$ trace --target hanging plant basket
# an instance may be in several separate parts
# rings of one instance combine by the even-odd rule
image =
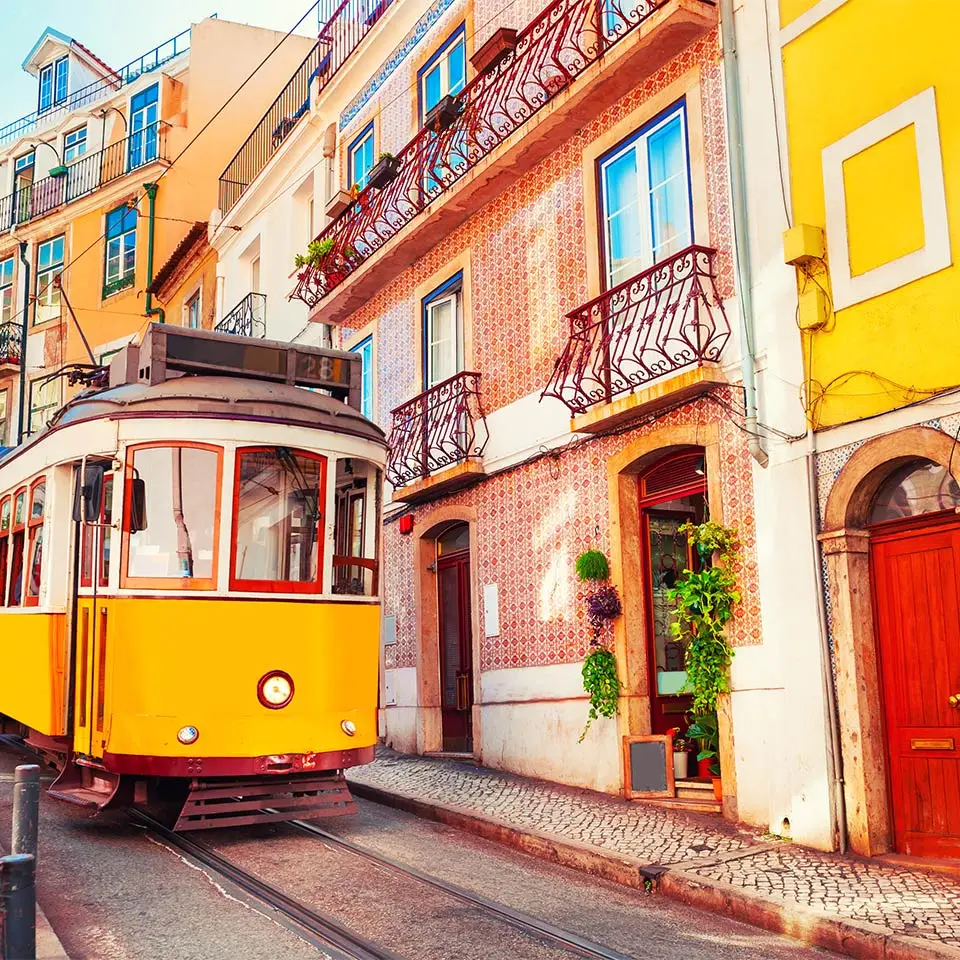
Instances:
[[[600,551],[591,549],[584,552],[577,558],[575,566],[580,581],[603,581],[608,579],[610,574],[609,564],[605,555]]]

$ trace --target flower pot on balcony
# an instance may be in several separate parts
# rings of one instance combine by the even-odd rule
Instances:
[[[459,112],[456,98],[448,94],[441,99],[426,115],[424,122],[424,127],[438,132],[451,126]]]
[[[337,190],[327,203],[325,207],[325,213],[329,218],[334,219],[340,216],[344,211],[348,209],[353,201],[349,193],[342,190]]]
[[[505,55],[516,47],[517,32],[515,29],[503,27],[494,32],[491,36],[471,57],[471,63],[479,74],[493,68],[502,60]]]
[[[60,177],[65,176],[68,172],[68,167],[62,164],[49,169],[49,176],[54,177]]]
[[[399,173],[400,165],[400,161],[396,157],[388,156],[383,156],[374,166],[370,171],[368,178],[368,184],[377,189],[382,189],[395,179]]]

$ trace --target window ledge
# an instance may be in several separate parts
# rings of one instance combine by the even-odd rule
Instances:
[[[593,407],[585,413],[572,418],[570,422],[572,432],[599,433],[670,406],[684,402],[708,392],[716,385],[728,383],[719,366],[711,363],[706,363],[700,366],[684,369],[673,375],[610,402]]]

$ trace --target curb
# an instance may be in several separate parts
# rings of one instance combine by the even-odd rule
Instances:
[[[864,960],[960,960],[960,948],[899,934],[881,926],[830,914],[762,896],[727,883],[706,878],[684,868],[648,864],[636,858],[616,854],[602,848],[519,827],[502,820],[438,801],[426,801],[350,780],[350,789],[356,796],[462,830],[550,862],[565,866],[627,887],[642,890],[651,888],[660,894],[699,909],[723,915],[775,933],[781,933],[808,944]]]
[[[36,910],[36,960],[70,960],[59,938],[38,904]]]

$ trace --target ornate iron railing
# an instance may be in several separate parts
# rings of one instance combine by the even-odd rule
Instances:
[[[35,111],[0,128],[0,144],[31,134],[40,123],[46,124],[72,111],[87,107],[109,96],[127,84],[131,83],[142,75],[153,71],[190,48],[191,33],[189,29],[161,44],[112,73],[68,94],[65,100],[43,111]]]
[[[516,46],[487,70],[475,77],[455,99],[452,122],[423,128],[395,157],[393,177],[384,187],[368,185],[353,204],[323,230],[317,239],[332,239],[332,246],[324,257],[300,270],[292,296],[303,300],[311,308],[436,199],[500,145],[612,47],[669,0],[552,0],[516,38]],[[698,0],[710,6],[714,0]]]
[[[23,329],[22,324],[10,321],[0,325],[0,364],[19,364],[21,357],[21,341]]]
[[[266,334],[265,320],[266,312],[266,295],[250,292],[214,327],[215,332],[225,333],[238,336],[264,338]]]
[[[489,438],[479,391],[480,373],[462,372],[440,383],[393,410],[386,475],[395,488],[427,477],[432,473],[481,455]]]
[[[692,245],[567,314],[571,334],[542,395],[560,398],[575,415],[595,404],[607,402],[667,374],[708,361],[718,361],[732,333],[716,285],[716,250]]]
[[[5,230],[13,226],[25,223],[47,214],[63,205],[84,197],[107,183],[157,160],[167,160],[166,143],[168,123],[156,123],[97,152],[85,155],[66,166],[59,175],[39,179],[0,199],[0,229]]]
[[[319,7],[321,18],[331,5],[335,7],[320,27],[318,41],[228,165],[219,179],[219,208],[224,214],[231,209],[277,151],[301,118],[309,112],[310,87],[314,77],[318,77],[320,90],[328,83],[391,4],[394,0],[343,0],[335,5],[329,0],[321,0]]]

